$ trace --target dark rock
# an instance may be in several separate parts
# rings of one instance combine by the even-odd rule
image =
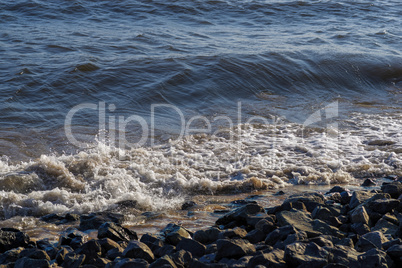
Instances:
[[[222,231],[215,227],[211,227],[211,228],[204,230],[199,230],[195,232],[193,236],[194,240],[195,240],[203,244],[207,244],[215,242],[218,238],[219,235]]]
[[[82,245],[83,244],[88,241],[88,235],[82,232],[81,232],[74,228],[68,228],[67,230],[60,235],[57,247],[59,247],[63,245],[68,245],[75,249]]]
[[[268,234],[265,240],[265,243],[268,245],[273,246],[279,242],[281,242],[285,240],[289,235],[294,234],[297,232],[295,228],[293,226],[289,225],[285,225],[285,226],[279,228],[275,230]]]
[[[385,214],[391,211],[397,207],[399,206],[400,201],[396,199],[380,199],[373,201],[370,205],[370,209],[381,214]]]
[[[371,249],[358,257],[358,260],[362,268],[363,267],[367,268],[382,267],[391,267],[393,262],[392,261],[390,257],[383,251],[378,249]]]
[[[382,246],[387,240],[384,235],[380,232],[376,231],[372,232],[370,232],[363,235],[360,238],[356,244],[355,248],[356,250],[361,252],[365,252],[373,248],[383,249],[382,248]]]
[[[352,212],[351,217],[351,222],[354,223],[362,223],[368,225],[369,223],[369,215],[368,215],[366,210],[364,206],[362,206],[357,208]]]
[[[184,210],[186,210],[195,206],[197,204],[193,201],[187,201],[182,205],[181,209]]]
[[[397,199],[402,193],[402,183],[398,181],[395,181],[387,184],[383,184],[381,187],[381,190],[385,193],[387,193],[391,195],[391,197]]]
[[[170,255],[174,253],[176,249],[175,246],[171,245],[167,244],[169,245],[165,245],[159,248],[154,251],[154,255],[157,257],[161,257],[165,255]]]
[[[309,239],[308,241],[316,244],[321,247],[330,247],[332,248],[334,246],[332,241],[330,239],[326,239],[330,237],[331,236],[323,235],[325,236],[321,236]]]
[[[14,268],[34,268],[32,267],[39,268],[45,268],[50,267],[50,264],[48,260],[44,259],[34,259],[26,257],[22,257],[15,262]]]
[[[344,205],[349,204],[352,196],[352,195],[353,194],[348,191],[344,191],[340,193],[341,199],[341,204]]]
[[[373,141],[369,141],[367,144],[371,146],[387,146],[392,145],[396,143],[395,141],[381,140],[371,140]]]
[[[320,220],[312,220],[309,214],[301,211],[295,210],[290,211],[282,211],[277,214],[278,225],[281,226],[290,225],[301,231],[306,232],[309,237],[313,237],[318,236],[321,234],[326,234],[341,237],[344,235],[339,232],[337,228],[332,227],[326,223]]]
[[[99,245],[100,244],[102,250],[102,254],[112,249],[117,248],[121,248],[121,246],[116,242],[108,238],[105,238],[98,240]]]
[[[0,265],[4,265],[8,263],[12,263],[16,261],[19,257],[20,253],[25,249],[23,247],[19,247],[17,248],[11,249],[7,251],[2,254],[0,254]]]
[[[148,268],[149,266],[148,262],[146,260],[142,259],[125,258],[117,261],[115,259],[115,264],[111,267],[116,268]]]
[[[167,267],[175,268],[177,267],[173,260],[168,255],[162,256],[164,257],[159,258],[152,263],[149,267],[150,268],[157,268],[162,267],[169,268]]]
[[[389,256],[394,259],[397,259],[402,258],[402,245],[400,244],[396,244],[392,246],[386,251]]]
[[[322,194],[316,193],[302,193],[304,194],[299,194],[293,195],[286,199],[283,203],[284,206],[287,203],[299,202],[304,203],[304,204],[309,212],[311,212],[319,205],[323,205],[324,203],[324,197]]]
[[[106,212],[98,212],[96,213],[92,213],[88,215],[83,215],[80,217],[80,221],[79,230],[84,231],[93,229],[97,229],[103,224],[107,222],[113,222],[118,224],[122,223],[124,219],[124,215],[114,213]]]
[[[85,255],[80,255],[73,253],[69,253],[65,255],[63,265],[61,266],[70,268],[76,268],[80,267],[83,263],[85,259]]]
[[[264,234],[268,234],[277,228],[275,222],[271,219],[273,218],[266,218],[261,220],[255,225],[255,229],[257,229],[261,230]]]
[[[323,248],[329,252],[330,252],[329,258],[329,262],[330,262],[346,266],[347,267],[353,267],[360,268],[360,265],[358,261],[358,257],[360,253],[348,246],[337,245],[333,247],[325,247]]]
[[[273,195],[276,196],[284,195],[286,193],[281,190],[277,192]]]
[[[286,210],[288,211],[292,209],[301,210],[307,212],[309,212],[308,211],[304,203],[300,201],[292,201],[290,202],[285,202],[281,205],[280,209],[281,207],[280,211]]]
[[[138,240],[137,234],[135,232],[123,227],[118,224],[111,222],[106,222],[101,225],[98,230],[98,238],[100,239],[105,238],[109,238],[117,242],[120,241],[125,241]]]
[[[383,249],[387,250],[387,248],[388,250],[391,246],[396,245],[402,244],[402,240],[400,238],[396,238],[396,239],[391,240],[384,243],[383,245]]]
[[[206,248],[204,245],[197,241],[192,239],[183,238],[177,245],[176,248],[178,250],[186,250],[190,252],[193,256],[198,258],[199,257],[203,256],[205,253]]]
[[[353,232],[359,235],[363,235],[371,231],[368,225],[361,223],[355,223],[350,226],[350,227]]]
[[[64,246],[66,247],[63,247],[57,252],[56,256],[56,260],[58,264],[62,264],[64,261],[66,255],[73,252],[73,249],[71,247],[67,246]]]
[[[248,262],[247,268],[253,268],[258,266],[256,265],[262,265],[265,267],[284,268],[288,267],[284,259],[284,251],[279,249],[276,249],[268,253],[260,254],[256,255],[250,259],[249,264]]]
[[[265,219],[271,220],[273,219],[269,216],[264,212],[265,213],[258,213],[254,215],[248,217],[246,221],[246,225],[252,227],[250,228],[255,228],[256,225],[260,220]]]
[[[120,247],[115,247],[117,248],[113,248],[107,251],[105,255],[107,256],[105,257],[111,260],[114,260],[119,257],[123,257],[123,255],[124,249]]]
[[[367,178],[361,185],[361,186],[366,187],[375,186],[376,184],[376,183],[373,179]]]
[[[163,238],[159,236],[148,233],[145,234],[141,236],[140,242],[142,242],[146,244],[153,252],[158,249],[164,246]]]
[[[220,239],[218,240],[217,241],[217,251],[216,260],[218,261],[223,258],[233,258],[237,259],[250,254],[255,253],[255,247],[246,240],[240,239]]]
[[[184,238],[186,238],[190,239],[191,237],[190,233],[184,228],[178,225],[170,223],[170,224],[167,225],[161,232],[165,238],[165,241],[175,246]]]
[[[242,228],[238,227],[233,228],[235,229],[228,229],[224,231],[219,234],[218,239],[223,239],[228,238],[226,239],[235,238],[243,238],[247,235],[247,231]]]
[[[385,216],[382,216],[384,217],[380,219],[372,229],[372,231],[379,231],[383,233],[384,234],[388,234],[394,236],[392,237],[396,237],[396,235],[399,229],[398,225],[395,224],[387,220]]]
[[[257,214],[266,214],[264,208],[260,206],[257,204],[251,203],[253,204],[248,204],[241,207],[225,215],[217,220],[216,223],[218,225],[226,225],[231,222],[236,222],[236,226],[246,225],[247,223],[247,218],[251,216],[253,216]]]
[[[193,258],[190,252],[183,250],[181,250],[171,255],[172,258],[175,263],[178,267],[189,267],[189,264]]]
[[[241,258],[236,260],[237,259],[230,259],[226,261],[223,261],[226,259],[223,259],[219,262],[223,264],[223,263],[228,265],[228,267],[247,267],[247,265],[252,257],[250,256],[245,256]],[[214,264],[215,263],[211,264],[214,265]]]
[[[122,255],[126,258],[136,258],[145,259],[148,263],[152,263],[154,260],[154,255],[149,247],[144,243],[137,241],[131,241],[125,249]]]
[[[296,267],[300,265],[307,265],[310,267],[322,267],[328,264],[329,252],[312,242],[308,243],[296,242],[285,247],[285,260],[287,264],[293,267]]]
[[[264,241],[266,237],[266,234],[262,231],[258,229],[254,229],[245,236],[245,240],[246,238],[250,243],[255,244],[261,241]]]
[[[340,186],[334,186],[334,187],[330,189],[331,190],[326,193],[340,193],[346,191],[347,191],[344,187]]]
[[[0,252],[4,252],[11,249],[19,247],[27,247],[30,241],[30,239],[28,235],[22,232],[17,229],[11,228],[1,228],[0,231]]]
[[[50,258],[46,252],[42,250],[35,248],[29,248],[22,250],[19,257],[21,258],[25,257],[33,259],[44,259],[50,261]]]
[[[353,192],[349,205],[351,209],[353,209],[359,205],[363,203],[375,195],[376,194],[365,191],[356,191],[354,192]]]
[[[95,240],[90,240],[84,244],[74,251],[75,254],[84,255],[85,255],[85,258],[84,263],[87,264],[91,264],[91,261],[92,263],[94,259],[100,258],[102,254],[102,250],[101,246],[99,242]]]
[[[341,223],[339,221],[333,214],[329,208],[321,206],[318,206],[312,213],[313,220],[314,219],[318,219],[323,221],[329,224],[330,225],[338,227]]]

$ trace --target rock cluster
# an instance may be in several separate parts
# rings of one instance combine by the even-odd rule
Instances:
[[[58,243],[51,243],[47,240],[33,241],[24,233],[12,228],[3,228],[0,232],[0,267],[96,267],[120,268],[125,267],[248,267],[332,267],[402,267],[402,184],[396,181],[382,186],[380,190],[350,192],[342,187],[334,186],[327,194],[307,193],[290,196],[280,206],[264,208],[257,204],[247,202],[219,218],[214,226],[193,233],[181,226],[174,224],[169,224],[157,234],[144,234],[139,240],[136,233],[121,226],[117,218],[107,221],[111,217],[97,214],[81,217],[81,231],[89,226],[98,228],[98,239],[90,239],[86,233],[73,228],[68,229],[59,236]],[[56,217],[49,217],[61,221],[66,220]]]

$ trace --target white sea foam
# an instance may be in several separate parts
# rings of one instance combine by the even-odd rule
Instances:
[[[375,115],[353,114],[346,122],[340,122],[339,130],[329,130],[321,128],[302,129],[302,125],[293,123],[283,123],[275,125],[241,125],[232,131],[233,140],[223,136],[195,135],[162,146],[138,148],[124,151],[100,143],[96,148],[82,151],[74,155],[42,155],[39,159],[15,164],[3,157],[0,161],[0,201],[5,219],[17,215],[33,215],[37,216],[51,213],[100,211],[110,209],[116,209],[118,201],[135,200],[139,210],[160,210],[179,207],[188,195],[201,194],[214,194],[283,187],[293,184],[318,184],[351,183],[362,177],[380,177],[392,174],[402,176],[402,143],[401,114],[395,113],[391,115]],[[386,141],[389,145],[381,146],[372,141]]]

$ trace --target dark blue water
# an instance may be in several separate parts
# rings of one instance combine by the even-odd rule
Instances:
[[[10,154],[10,147],[22,147],[16,140],[34,145],[43,140],[40,151],[59,147],[63,142],[63,125],[68,110],[81,103],[97,103],[101,101],[117,106],[114,115],[127,117],[134,114],[144,117],[149,122],[150,104],[167,103],[177,106],[186,115],[237,114],[236,102],[243,101],[242,113],[264,115],[279,113],[291,120],[303,121],[311,111],[321,103],[342,99],[348,104],[344,111],[359,102],[386,109],[401,108],[402,58],[402,3],[398,1],[182,1],[1,1],[0,6],[0,96],[1,154]],[[73,124],[83,127],[75,133],[93,134],[98,119],[95,111],[87,110],[76,114]],[[174,127],[177,123],[175,111],[166,109],[161,116]]]

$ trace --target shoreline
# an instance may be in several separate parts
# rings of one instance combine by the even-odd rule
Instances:
[[[270,207],[262,207],[256,200],[237,200],[237,206],[230,211],[223,211],[213,226],[192,231],[178,224],[170,223],[159,232],[140,235],[130,229],[123,227],[121,215],[110,213],[96,213],[84,215],[67,214],[63,216],[52,214],[47,215],[47,220],[59,221],[80,220],[79,228],[69,227],[58,235],[55,243],[45,239],[34,241],[25,233],[13,228],[1,228],[0,237],[0,266],[5,267],[81,267],[259,267],[295,267],[309,265],[316,267],[397,267],[402,264],[402,181],[383,182],[381,189],[351,191],[341,186],[333,186],[325,195],[317,192],[295,194],[286,198],[281,205]],[[87,231],[97,229],[96,233]]]

